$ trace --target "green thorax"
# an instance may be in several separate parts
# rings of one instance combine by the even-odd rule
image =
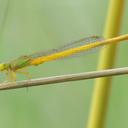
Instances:
[[[21,69],[30,65],[31,58],[28,56],[23,56],[19,57],[19,58],[12,61],[11,62],[6,64],[7,69],[9,69],[15,71]]]

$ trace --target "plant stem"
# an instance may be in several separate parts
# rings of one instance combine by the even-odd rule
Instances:
[[[106,78],[101,78],[96,80],[95,85],[92,101],[90,113],[88,123],[88,128],[103,128],[104,126],[104,122],[105,120],[108,103],[109,96],[111,85],[111,77],[104,77]],[[104,36],[105,38],[109,38],[117,36],[119,32],[120,28],[123,11],[124,4],[124,0],[110,0],[110,4],[109,6],[107,19],[105,29]],[[115,60],[116,51],[117,49],[117,45],[113,44],[112,45],[106,46],[106,48],[101,51],[99,64],[98,69],[105,69],[112,68],[114,64]]]
[[[128,74],[128,67],[123,67],[125,68],[108,69],[108,70],[97,71],[87,72],[81,73],[71,74],[56,76],[48,77],[44,78],[40,78],[28,80],[19,81],[15,82],[4,83],[0,84],[0,90],[16,89],[20,88],[29,87],[35,86],[52,84],[59,83],[67,82],[71,81],[75,81],[88,79],[92,79],[102,77],[110,76],[123,75]]]

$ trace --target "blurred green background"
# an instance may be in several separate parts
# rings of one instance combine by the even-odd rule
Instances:
[[[5,62],[20,56],[51,48],[55,48],[67,42],[70,42],[91,35],[102,35],[103,33],[106,15],[109,1],[104,0],[100,1],[96,0],[0,0],[0,62]],[[93,84],[94,80],[88,80],[86,81],[80,81],[67,83],[57,84],[46,86],[33,87],[28,89],[21,89],[4,91],[0,91],[0,127],[3,128],[44,128],[84,128],[86,127],[89,111],[93,89]],[[36,67],[31,67],[28,69],[31,74],[32,78],[42,77],[65,74],[82,72],[96,70],[98,59],[98,52],[94,52],[93,54],[87,55],[82,57],[46,63]],[[114,78],[110,99],[106,123],[106,128],[128,128],[128,99],[127,101],[128,93],[128,81],[127,76],[119,76]],[[124,43],[119,45],[116,67],[128,66],[127,55],[128,44]],[[122,26],[121,33],[127,33],[128,27],[128,17],[126,13],[128,10],[128,2],[125,5],[125,11]],[[18,75],[18,79],[27,79],[22,75]],[[1,80],[5,77],[1,74]]]

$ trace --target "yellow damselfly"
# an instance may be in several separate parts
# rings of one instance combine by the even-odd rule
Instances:
[[[29,66],[36,66],[45,62],[61,59],[59,58],[65,58],[71,56],[88,51],[97,47],[106,45],[111,44],[118,43],[119,41],[128,40],[128,34],[127,34],[125,35],[124,35],[108,39],[104,39],[100,37],[96,36],[93,36],[85,38],[79,40],[68,44],[63,46],[56,49],[51,50],[43,52],[35,53],[36,54],[22,56],[18,58],[7,63],[1,63],[0,66],[0,71],[5,71],[9,77],[12,81],[16,80],[16,73],[22,69]]]

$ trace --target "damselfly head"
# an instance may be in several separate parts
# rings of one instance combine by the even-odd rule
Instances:
[[[5,64],[0,64],[0,71],[2,71],[6,70],[6,68]]]

